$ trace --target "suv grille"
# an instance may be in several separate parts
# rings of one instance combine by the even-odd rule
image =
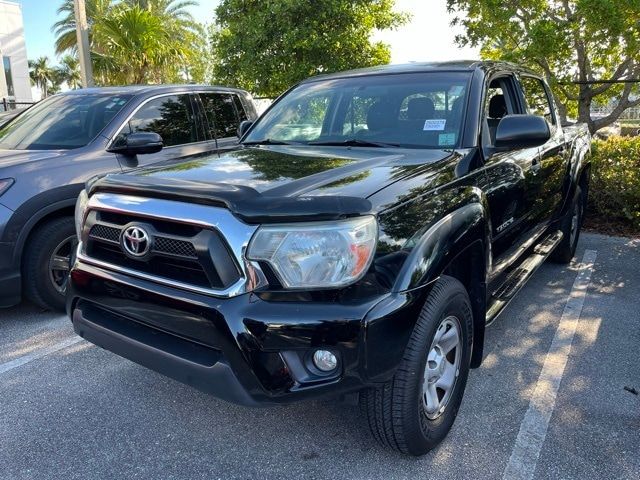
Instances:
[[[162,278],[209,289],[221,290],[230,286],[240,278],[240,272],[223,239],[217,231],[200,227],[162,220],[151,219],[125,214],[93,210],[89,214],[85,223],[89,233],[85,243],[85,255],[115,266]],[[130,224],[141,226],[151,237],[150,253],[141,259],[131,258],[123,251],[120,240],[123,230]]]

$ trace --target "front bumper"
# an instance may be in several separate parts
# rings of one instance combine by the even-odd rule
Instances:
[[[146,367],[160,372],[170,377],[228,401],[246,405],[254,405],[255,403],[240,384],[229,366],[222,357],[220,351],[192,342],[188,342],[164,332],[152,329],[82,301],[74,309],[72,319],[75,332],[86,340]]]
[[[229,298],[217,298],[174,288],[86,264],[76,260],[72,269],[68,309],[75,331],[90,342],[142,365],[225,400],[248,406],[276,404],[353,392],[386,380],[392,375],[401,357],[421,305],[422,291],[399,296],[385,293],[370,295],[359,301],[312,301],[303,295],[284,300],[251,293]],[[339,368],[330,374],[322,374],[309,366],[310,355],[318,348],[329,349],[339,356]]]

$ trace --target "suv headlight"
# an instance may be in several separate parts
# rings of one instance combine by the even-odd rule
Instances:
[[[86,190],[83,189],[80,193],[77,199],[75,209],[75,223],[76,233],[79,241],[81,241],[81,236],[84,219],[88,203],[88,196]]]
[[[274,225],[261,226],[251,239],[247,252],[247,259],[268,262],[284,287],[291,289],[324,288],[342,287],[357,281],[365,274],[372,260],[378,235],[376,218],[372,216],[366,216],[341,221]]]

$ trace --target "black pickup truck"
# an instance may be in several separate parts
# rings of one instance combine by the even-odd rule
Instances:
[[[373,434],[382,444],[408,454],[422,455],[442,440],[452,426],[461,402],[469,369],[481,365],[485,329],[547,257],[568,263],[575,252],[588,191],[590,138],[585,125],[561,126],[548,86],[534,73],[506,63],[467,62],[379,67],[310,78],[288,90],[254,123],[241,124],[242,142],[237,149],[176,164],[169,162],[132,174],[109,175],[88,183],[75,208],[80,244],[73,262],[67,306],[75,331],[90,342],[226,400],[245,405],[277,404],[331,395],[346,396],[356,392]]]

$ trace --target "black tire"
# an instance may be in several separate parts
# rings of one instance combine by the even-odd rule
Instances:
[[[51,270],[50,260],[58,248],[63,248],[59,252],[60,256],[70,253],[70,249],[75,247],[75,226],[73,217],[62,217],[50,221],[41,226],[30,236],[25,250],[23,254],[23,267],[22,271],[24,295],[28,300],[45,309],[58,310],[64,310],[65,302],[66,278],[63,279],[64,271],[57,269],[55,274]],[[67,240],[71,241],[69,248],[61,245]],[[54,282],[60,281],[60,285]]]
[[[443,276],[436,282],[425,303],[410,338],[402,360],[392,380],[380,387],[367,389],[360,395],[360,404],[374,438],[382,445],[405,454],[417,456],[425,454],[439,444],[447,435],[453,424],[463,397],[469,370],[473,326],[471,305],[467,291],[459,281],[451,277]],[[423,386],[427,357],[431,349],[437,329],[452,316],[459,320],[461,339],[461,355],[457,378],[454,383],[448,402],[437,418],[429,418],[423,398]]]
[[[563,234],[563,239],[554,250],[550,256],[551,260],[557,263],[567,264],[571,262],[575,254],[583,222],[585,206],[585,200],[581,189],[578,185],[569,210],[565,216],[561,221],[560,228]],[[573,234],[573,222],[575,217],[576,221],[575,228],[577,228]]]

